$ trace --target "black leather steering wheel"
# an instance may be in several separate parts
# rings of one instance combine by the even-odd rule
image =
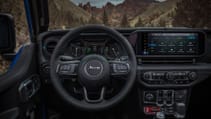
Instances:
[[[75,29],[66,34],[59,42],[56,47],[51,57],[50,66],[50,74],[52,83],[54,87],[58,93],[67,103],[76,107],[80,109],[92,111],[96,111],[106,109],[111,107],[120,102],[129,92],[133,85],[135,81],[136,75],[136,69],[137,65],[136,58],[134,51],[131,45],[125,37],[115,30],[101,25],[87,25]],[[111,61],[107,60],[104,56],[96,54],[90,54],[84,57],[80,60],[64,60],[65,56],[61,55],[64,54],[65,48],[70,42],[82,33],[86,32],[89,31],[100,31],[107,34],[111,36],[119,43],[121,43],[128,55],[128,61]],[[119,93],[107,100],[103,98],[106,91],[106,87],[105,85],[111,75],[126,75],[127,79],[124,86]],[[60,75],[65,75],[70,77],[74,75],[78,76],[77,80],[83,88],[83,99],[81,100],[77,99],[73,96],[69,94],[62,84],[60,79]],[[99,99],[95,100],[89,99],[88,90],[86,89],[99,89],[100,94]]]

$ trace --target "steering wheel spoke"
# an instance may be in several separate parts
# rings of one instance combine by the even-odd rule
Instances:
[[[100,91],[99,97],[95,99],[90,99],[90,97],[88,96],[90,96],[88,91],[86,87],[83,87],[83,91],[84,99],[87,103],[101,103],[106,99],[104,99],[106,88],[104,87],[101,88]]]
[[[80,60],[68,59],[68,57],[60,56],[57,61],[57,64],[56,73],[61,76],[76,76],[77,74],[77,69],[80,62]]]
[[[131,68],[129,63],[126,61],[119,61],[113,60],[115,61],[109,61],[110,67],[111,76],[124,76],[129,74],[127,73],[129,73]]]

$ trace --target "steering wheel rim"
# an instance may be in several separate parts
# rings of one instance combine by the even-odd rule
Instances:
[[[61,39],[54,50],[51,57],[50,64],[50,71],[51,81],[56,91],[67,104],[72,105],[79,109],[90,111],[97,111],[109,108],[119,103],[129,92],[135,82],[136,74],[136,69],[137,65],[136,58],[134,51],[131,45],[127,39],[118,32],[115,30],[105,26],[99,25],[87,25],[85,26],[79,27],[68,33],[63,37]],[[130,64],[130,71],[128,74],[128,78],[125,85],[119,93],[110,99],[102,102],[100,103],[87,103],[86,101],[82,101],[78,100],[69,94],[62,85],[60,81],[58,80],[60,79],[56,72],[57,67],[56,62],[56,60],[67,42],[70,42],[81,33],[88,30],[94,30],[98,31],[99,30],[109,34],[110,35],[114,36],[116,39],[114,40],[120,40],[117,42],[121,42],[126,50],[129,58]]]

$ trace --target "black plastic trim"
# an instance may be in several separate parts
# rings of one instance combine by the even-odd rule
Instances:
[[[0,119],[17,119],[20,112],[19,108],[17,107],[10,109],[0,113]]]
[[[7,20],[8,18],[9,33],[9,47],[1,49],[0,48],[0,53],[13,53],[16,46],[15,30],[14,19],[12,15],[4,13],[0,13],[0,15],[6,18]]]
[[[29,44],[31,45],[24,46],[22,51],[20,55],[20,57],[17,61],[17,62],[11,70],[4,74],[0,76],[0,93],[14,85],[20,81],[26,79],[31,75],[35,73],[37,68],[36,67],[35,61],[36,61],[35,49],[35,44]]]
[[[142,64],[144,65],[139,65],[137,69],[137,78],[138,82],[146,87],[155,88],[184,88],[191,87],[199,83],[200,83],[208,78],[211,74],[211,64],[179,64],[181,65],[175,64]],[[169,84],[165,85],[159,84],[148,84],[143,81],[141,74],[146,71],[179,71],[193,71],[197,72],[198,76],[198,79],[189,84]]]

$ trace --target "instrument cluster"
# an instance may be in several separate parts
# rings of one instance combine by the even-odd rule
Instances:
[[[124,50],[121,45],[114,40],[110,38],[78,38],[72,42],[68,45],[68,50],[64,53],[71,56],[75,58],[81,58],[86,55],[93,54],[97,54],[105,56],[108,59],[115,59],[120,57],[124,55]]]

